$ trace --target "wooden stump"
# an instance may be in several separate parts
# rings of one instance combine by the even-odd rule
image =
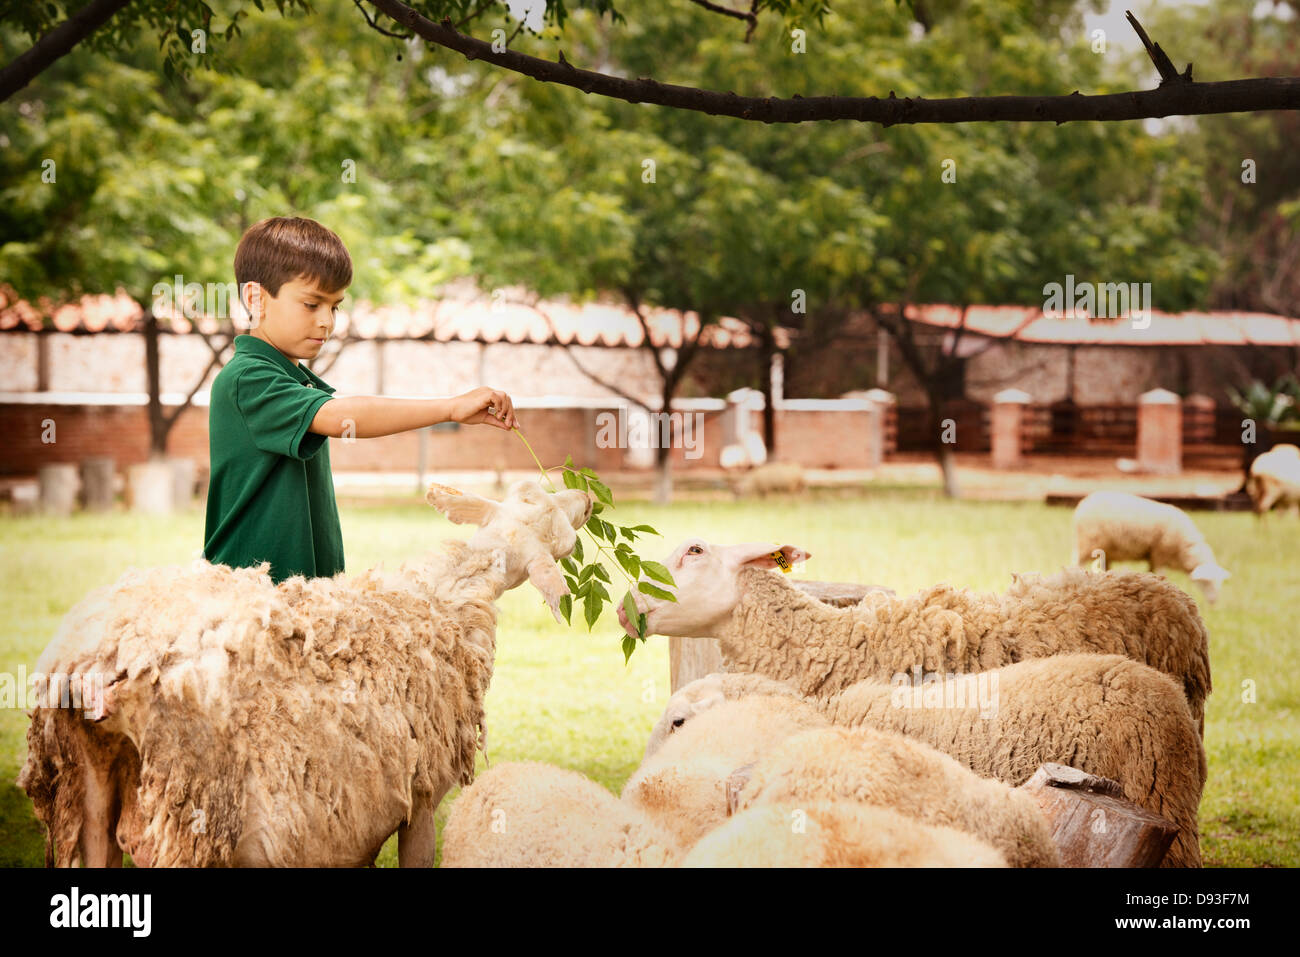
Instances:
[[[196,467],[193,460],[185,458],[176,458],[168,461],[172,470],[173,488],[172,498],[174,507],[178,509],[188,509],[193,503],[196,474]]]
[[[720,649],[716,639],[669,637],[670,674],[670,693],[674,693],[686,684],[715,672],[726,671]],[[878,591],[892,595],[893,591],[882,586],[872,586],[855,583],[841,583],[794,580],[791,584],[820,601],[835,607],[844,607],[856,604],[868,593]]]
[[[1157,867],[1177,835],[1177,827],[1164,818],[1124,798],[1120,784],[1060,764],[1051,763],[1043,765],[1021,788],[1033,797],[1047,818],[1064,866],[1106,868]]]
[[[75,508],[79,484],[76,466],[69,464],[52,464],[39,467],[38,475],[40,507],[42,514],[65,516],[70,515]]]
[[[88,511],[104,511],[112,508],[115,496],[114,481],[115,476],[114,461],[111,457],[90,457],[83,460],[81,464],[82,494],[83,506]]]
[[[127,504],[131,511],[142,513],[165,514],[172,511],[173,481],[173,470],[168,462],[151,461],[147,463],[130,466],[127,472]]]

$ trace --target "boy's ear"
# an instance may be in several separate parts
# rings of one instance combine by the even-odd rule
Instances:
[[[253,281],[247,281],[239,287],[240,302],[246,314],[251,328],[256,326],[260,320],[259,312],[264,313],[265,307],[263,300],[264,291],[260,283]],[[258,308],[254,308],[255,304]]]
[[[473,524],[484,527],[495,515],[500,503],[476,495],[465,493],[457,489],[437,483],[431,483],[426,492],[426,502],[441,511],[450,521],[460,524]]]

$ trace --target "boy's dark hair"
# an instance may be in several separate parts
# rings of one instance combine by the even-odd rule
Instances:
[[[313,220],[300,217],[272,217],[258,222],[246,230],[237,247],[234,263],[237,284],[242,297],[245,282],[256,281],[272,296],[277,296],[283,283],[300,278],[307,278],[317,283],[323,291],[336,292],[350,285],[352,280],[352,264],[350,256],[342,241],[333,231]]]

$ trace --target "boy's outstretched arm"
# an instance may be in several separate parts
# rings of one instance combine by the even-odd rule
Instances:
[[[518,425],[511,398],[504,392],[486,387],[479,387],[460,395],[446,398],[411,399],[376,396],[357,396],[333,398],[321,405],[313,419],[308,431],[340,438],[351,423],[350,435],[359,438],[385,436],[449,421],[471,424],[486,423],[508,431]],[[489,406],[495,410],[495,414],[488,412]]]

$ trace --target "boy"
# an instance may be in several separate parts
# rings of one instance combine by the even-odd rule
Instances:
[[[250,333],[235,337],[235,354],[212,383],[209,418],[211,468],[206,515],[204,557],[212,563],[244,568],[269,560],[271,578],[277,584],[291,576],[330,577],[344,570],[344,555],[326,438],[349,434],[362,438],[389,435],[446,421],[492,425],[508,431],[518,425],[509,395],[484,386],[447,399],[402,399],[377,396],[333,397],[335,390],[297,360],[315,358],[331,333],[337,308],[352,280],[352,262],[339,236],[311,219],[276,217],[254,224],[242,237],[235,255],[236,281],[250,318]]]

